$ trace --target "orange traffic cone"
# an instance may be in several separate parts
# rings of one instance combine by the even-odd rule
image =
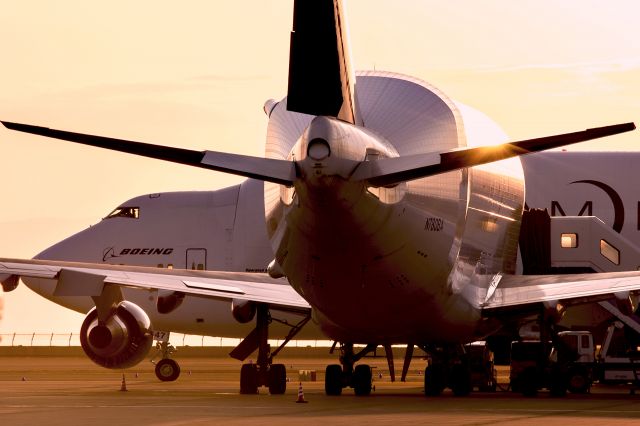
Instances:
[[[296,403],[307,403],[309,402],[304,399],[304,394],[301,382],[299,383],[298,396]]]
[[[126,383],[125,379],[125,375],[123,372],[122,377],[122,379],[120,391],[125,392],[127,391]]]

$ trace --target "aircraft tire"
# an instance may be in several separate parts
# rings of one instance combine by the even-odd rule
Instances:
[[[326,395],[331,396],[337,396],[341,395],[343,386],[342,379],[342,368],[339,364],[334,364],[326,367],[325,374],[325,391]]]
[[[586,369],[577,367],[570,370],[568,374],[567,385],[568,390],[572,393],[581,394],[588,393],[591,383],[588,373]]]
[[[357,396],[366,396],[370,395],[372,388],[372,371],[370,366],[365,364],[360,364],[355,367],[352,380],[353,380],[353,385],[354,391]]]
[[[268,373],[268,386],[270,394],[277,395],[284,394],[286,390],[286,368],[284,364],[272,364],[270,369]]]
[[[472,388],[471,383],[471,376],[469,370],[463,365],[454,365],[451,370],[451,389],[455,396],[468,396],[471,392]]]
[[[177,380],[180,375],[181,371],[179,365],[175,360],[167,358],[163,358],[157,363],[155,367],[155,373],[158,379],[162,381],[168,382]]]
[[[424,377],[424,391],[426,396],[439,396],[444,389],[445,385],[445,381],[444,366],[440,364],[433,364],[426,367]]]
[[[537,369],[534,367],[525,369],[518,380],[519,384],[518,388],[524,397],[535,397],[538,392],[538,384]]]
[[[258,394],[258,377],[257,366],[254,364],[243,364],[241,368],[240,381],[240,394]]]

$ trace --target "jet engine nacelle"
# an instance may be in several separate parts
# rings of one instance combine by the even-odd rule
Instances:
[[[117,306],[113,313],[103,324],[99,324],[97,309],[93,308],[88,314],[82,325],[80,335],[81,346],[88,357],[94,362],[102,367],[114,369],[128,368],[137,364],[144,358],[149,351],[153,342],[153,334],[151,330],[151,321],[142,308],[128,301],[122,301]]]
[[[233,299],[231,305],[232,314],[235,320],[242,324],[250,322],[255,317],[256,311],[256,307],[255,303],[246,300],[238,299]]]
[[[17,288],[19,281],[19,276],[15,275],[0,275],[0,283],[4,292],[9,292],[14,290]]]
[[[184,300],[185,294],[177,291],[173,291],[168,293],[159,291],[156,305],[157,309],[160,314],[168,314],[172,312],[180,306]]]

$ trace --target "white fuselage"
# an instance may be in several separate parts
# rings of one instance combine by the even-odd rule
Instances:
[[[272,257],[265,230],[262,197],[264,184],[260,181],[248,180],[239,185],[215,191],[163,193],[140,196],[124,202],[115,212],[96,224],[46,249],[36,257],[42,259],[158,267],[180,269],[201,269],[243,272],[264,272]],[[233,318],[230,301],[192,296],[186,296],[182,304],[173,312],[161,315],[156,308],[158,292],[128,289],[124,288],[124,297],[143,308],[150,318],[154,329],[190,334],[240,338],[246,336],[256,325],[252,322],[243,325]],[[41,279],[26,279],[25,284],[39,294],[61,305],[85,314],[95,305],[90,297],[68,297],[54,296],[55,281]],[[298,334],[299,338],[316,339],[324,338],[316,326],[309,324]],[[273,338],[283,338],[290,329],[274,323],[270,333]],[[299,316],[274,311],[274,317],[285,319],[294,324],[301,320]],[[126,213],[137,208],[136,216]]]
[[[266,157],[297,160],[300,177],[294,188],[265,183],[265,209],[268,232],[276,260],[292,285],[313,307],[315,319],[331,339],[358,343],[457,342],[474,339],[492,330],[480,320],[478,301],[485,295],[491,278],[498,272],[515,273],[520,219],[524,202],[524,185],[519,160],[509,161],[407,182],[391,188],[366,188],[362,182],[348,180],[355,162],[371,156],[378,158],[448,151],[476,142],[486,144],[504,142],[504,137],[486,117],[466,107],[459,107],[423,82],[395,74],[371,72],[359,75],[356,87],[357,99],[365,129],[325,117],[313,117],[286,111],[286,99],[271,110]],[[306,156],[309,143],[319,137],[330,144],[331,156],[320,162]]]

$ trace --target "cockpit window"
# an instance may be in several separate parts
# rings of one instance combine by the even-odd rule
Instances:
[[[122,206],[117,208],[104,218],[107,219],[115,218],[117,217],[126,218],[139,219],[139,207],[128,207]]]

